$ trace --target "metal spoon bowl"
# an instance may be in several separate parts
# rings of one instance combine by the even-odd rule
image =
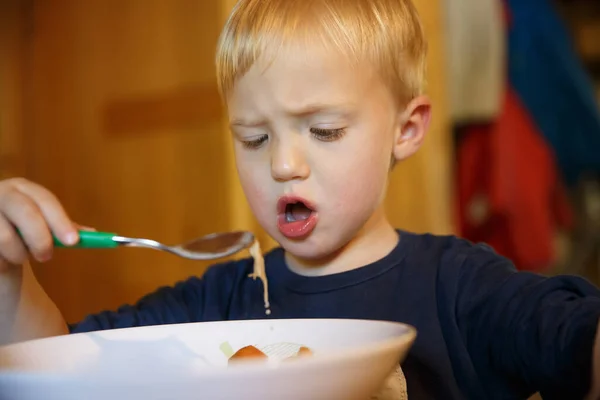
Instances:
[[[153,240],[141,238],[131,238],[110,233],[105,232],[87,231],[79,231],[80,240],[76,245],[70,246],[65,245],[56,238],[54,238],[55,247],[70,248],[81,248],[92,249],[113,248],[122,246],[129,247],[137,247],[148,248],[167,252],[185,258],[195,260],[212,260],[230,256],[248,248],[254,243],[255,238],[252,233],[244,231],[239,231],[220,233],[214,233],[203,236],[178,245],[169,246]]]

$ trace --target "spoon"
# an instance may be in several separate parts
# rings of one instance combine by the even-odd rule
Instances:
[[[117,235],[113,233],[80,230],[79,233],[80,239],[77,244],[70,246],[64,244],[54,237],[54,247],[69,248],[102,249],[124,246],[127,247],[141,247],[164,251],[185,258],[196,260],[212,260],[229,256],[248,248],[254,243],[255,239],[254,235],[250,232],[240,231],[209,234],[178,245],[168,246],[153,240],[140,238],[131,238]]]

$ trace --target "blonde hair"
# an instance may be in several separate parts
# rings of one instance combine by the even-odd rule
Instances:
[[[224,99],[230,93],[237,79],[244,75],[259,57],[275,57],[282,48],[300,44],[314,43],[316,38],[325,46],[330,46],[346,55],[354,62],[367,62],[374,66],[399,101],[406,102],[422,93],[425,85],[425,64],[427,45],[419,17],[411,0],[239,0],[226,23],[219,40],[216,57],[216,68],[219,90]]]

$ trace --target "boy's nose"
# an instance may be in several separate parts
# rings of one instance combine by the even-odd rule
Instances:
[[[305,159],[301,146],[293,141],[287,143],[279,142],[274,148],[271,160],[271,171],[273,179],[277,181],[285,181],[306,179],[310,173],[310,169]]]

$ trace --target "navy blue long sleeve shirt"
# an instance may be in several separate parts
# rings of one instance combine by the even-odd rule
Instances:
[[[352,318],[395,321],[411,324],[418,330],[417,339],[402,366],[410,399],[524,399],[539,390],[545,399],[582,399],[590,385],[593,345],[600,313],[600,291],[586,280],[573,276],[546,277],[526,272],[517,272],[511,262],[493,252],[488,246],[475,244],[450,236],[418,235],[401,231],[401,239],[395,249],[383,259],[361,268],[338,274],[318,277],[305,277],[294,273],[286,266],[283,250],[278,248],[267,254],[265,258],[272,314],[265,316],[262,281],[248,278],[253,269],[252,258],[212,266],[201,278],[194,277],[170,287],[161,287],[135,304],[89,316],[71,327],[71,332],[77,332],[160,324],[242,319],[273,318]]]

